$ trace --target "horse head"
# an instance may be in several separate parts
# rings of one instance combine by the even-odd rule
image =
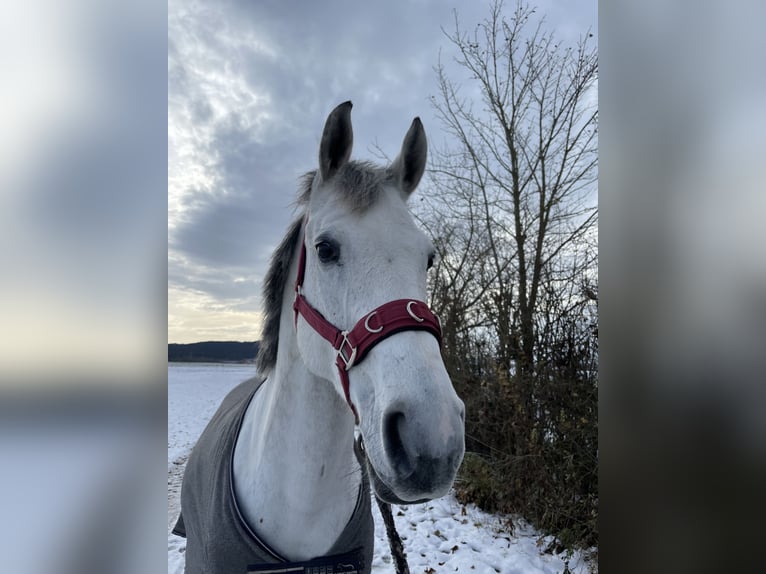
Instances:
[[[464,453],[464,405],[455,392],[441,357],[438,321],[425,304],[427,271],[433,261],[433,246],[415,222],[406,204],[424,173],[427,151],[426,133],[417,117],[407,132],[398,157],[387,168],[350,160],[352,146],[351,101],[335,107],[327,118],[319,148],[319,165],[307,190],[301,259],[296,286],[295,323],[298,351],[307,368],[315,375],[333,382],[338,393],[353,409],[364,443],[372,485],[379,497],[388,502],[413,503],[444,496],[452,485]]]

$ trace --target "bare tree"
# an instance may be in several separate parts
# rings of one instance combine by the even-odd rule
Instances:
[[[518,512],[567,541],[593,546],[597,539],[597,245],[597,53],[588,33],[573,48],[559,43],[530,6],[520,2],[507,12],[501,0],[494,0],[487,18],[469,33],[462,29],[456,13],[453,30],[444,32],[456,53],[457,73],[437,64],[438,92],[431,101],[451,139],[447,146],[432,152],[429,193],[422,195],[421,221],[431,233],[439,258],[430,276],[432,305],[443,321],[445,363],[467,408],[466,427],[467,447],[482,456],[468,459],[457,494],[493,509]]]
[[[453,31],[444,33],[458,51],[457,61],[471,76],[465,86],[450,78],[440,60],[436,69],[440,93],[431,100],[445,128],[454,138],[456,146],[436,151],[432,172],[453,211],[461,211],[471,235],[485,239],[489,268],[481,270],[485,283],[475,293],[490,295],[489,323],[495,324],[499,357],[506,366],[528,373],[535,365],[535,319],[544,278],[555,279],[551,274],[596,224],[597,211],[594,189],[597,173],[597,114],[595,95],[598,64],[596,51],[585,37],[573,48],[558,44],[552,32],[545,32],[542,19],[532,22],[536,10],[525,4],[517,4],[509,19],[503,18],[504,2],[497,0],[491,7],[489,17],[470,34],[461,29],[456,13]]]

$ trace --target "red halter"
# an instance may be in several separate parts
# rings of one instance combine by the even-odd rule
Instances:
[[[350,399],[348,369],[361,362],[372,348],[384,339],[399,332],[407,330],[424,330],[433,334],[441,346],[441,327],[437,316],[433,314],[425,302],[409,299],[402,299],[390,301],[378,307],[357,322],[350,331],[341,331],[323,317],[321,313],[309,304],[302,292],[306,258],[305,229],[301,247],[297,277],[295,285],[295,298],[293,306],[296,326],[299,313],[315,331],[332,345],[337,354],[336,363],[346,400],[359,423],[358,412]]]

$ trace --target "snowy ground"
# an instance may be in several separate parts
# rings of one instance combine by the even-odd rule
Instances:
[[[510,517],[487,514],[471,505],[464,506],[450,495],[425,504],[392,508],[397,528],[403,540],[412,574],[433,574],[443,572],[470,572],[478,574],[551,574],[565,572],[566,556],[555,556],[541,552],[550,541],[521,520],[514,519],[514,536],[507,535],[503,526]],[[227,392],[237,384],[254,374],[254,365],[170,363],[168,367],[168,574],[183,574],[185,540],[170,533],[178,514],[181,479],[187,456],[197,438]],[[395,574],[382,519],[373,501],[376,536],[372,572],[376,574]],[[580,555],[576,554],[567,560],[571,574],[588,574],[588,567]]]

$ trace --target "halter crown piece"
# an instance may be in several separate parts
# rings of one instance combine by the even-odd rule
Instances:
[[[350,398],[348,371],[363,360],[371,349],[387,337],[406,330],[421,330],[432,333],[441,346],[441,328],[438,318],[429,308],[425,302],[411,299],[401,299],[390,301],[378,307],[359,320],[350,331],[340,330],[327,320],[307,301],[302,291],[306,260],[305,227],[306,220],[304,224],[304,235],[302,239],[298,270],[295,286],[295,297],[293,305],[295,325],[300,314],[317,333],[330,343],[336,352],[336,363],[345,397],[358,423],[359,419],[357,410]]]

